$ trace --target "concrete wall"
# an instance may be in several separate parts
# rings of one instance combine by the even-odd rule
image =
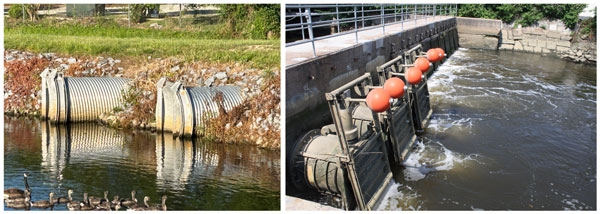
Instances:
[[[474,48],[485,49],[489,49],[496,50],[499,45],[499,39],[501,36],[502,25],[502,21],[498,20],[473,18],[457,17],[456,20],[459,37],[459,42],[461,47]]]
[[[457,17],[456,19],[459,36],[460,47],[510,51],[518,51],[545,54],[551,54],[559,57],[577,62],[592,63],[596,63],[596,43],[585,41],[577,43],[572,43],[571,30],[565,27],[561,21],[553,21],[543,20],[538,22],[537,26],[527,27],[505,25],[499,20]]]
[[[553,30],[547,30],[537,27],[528,27],[526,28],[506,28],[502,30],[502,35],[499,49],[503,50],[524,51],[538,53],[563,52],[569,50],[571,45],[570,41],[572,38],[568,32]]]
[[[418,44],[422,45],[425,51],[432,47],[443,47],[449,56],[458,46],[458,34],[456,30],[456,19],[452,18],[408,30],[371,41],[361,43],[328,55],[318,57],[296,65],[286,68],[286,143],[290,143],[296,140],[304,133],[311,129],[319,129],[324,125],[331,123],[331,118],[324,94],[333,90],[367,72],[376,72],[376,67],[395,57],[400,53]]]

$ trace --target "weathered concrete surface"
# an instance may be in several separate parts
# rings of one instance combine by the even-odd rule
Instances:
[[[319,128],[323,125],[331,122],[331,118],[324,94],[367,72],[376,72],[376,67],[391,59],[403,51],[420,43],[425,50],[436,47],[443,47],[449,55],[454,51],[450,47],[458,47],[458,41],[456,27],[456,19],[452,17],[436,17],[438,19],[420,20],[416,23],[410,22],[385,27],[385,34],[382,34],[382,29],[376,29],[359,33],[359,43],[355,44],[355,34],[351,34],[322,40],[316,42],[318,57],[312,58],[312,47],[310,43],[286,48],[286,143],[290,144],[302,134],[311,129]],[[378,80],[373,80],[377,84]]]
[[[286,211],[345,211],[340,209],[339,209],[329,206],[324,205],[314,202],[294,197],[288,196],[286,196]]]
[[[500,47],[499,44],[499,38],[501,37],[502,23],[500,20],[484,19],[475,18],[457,17],[456,20],[459,37],[459,42],[461,47],[471,48],[488,49],[496,50]],[[503,47],[504,50],[508,47]]]
[[[475,18],[461,17],[456,17],[456,22],[459,35],[465,34],[478,35],[498,36],[502,27],[502,21],[498,20],[488,19]]]

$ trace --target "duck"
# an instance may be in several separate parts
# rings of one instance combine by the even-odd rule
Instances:
[[[143,206],[135,205],[130,207],[128,210],[137,211],[142,211],[149,210],[151,208],[148,204],[148,200],[149,202],[150,198],[149,196],[145,196],[143,202]]]
[[[14,209],[22,209],[29,210],[30,206],[31,206],[30,202],[31,194],[30,196],[30,191],[27,189],[25,189],[25,193],[26,197],[22,198],[14,199],[10,201],[5,201],[5,203],[6,207]]]
[[[72,200],[72,196],[71,195],[73,191],[70,189],[68,190],[68,194],[67,198],[63,197],[58,197],[53,199],[53,203],[56,204],[63,204],[68,203]]]
[[[100,200],[100,203],[96,206],[99,207],[105,208],[108,207],[109,209],[113,206],[110,200],[108,200],[108,195],[109,191],[105,191],[104,194],[104,198]]]
[[[121,203],[120,200],[119,196],[117,195],[115,195],[113,200],[111,202],[110,200],[111,208],[115,208],[116,205]]]
[[[151,207],[148,209],[147,210],[159,211],[163,210],[161,211],[167,211],[166,201],[168,196],[164,195],[162,197],[162,203]]]
[[[69,201],[66,206],[71,211],[80,210],[81,205],[79,204],[81,203],[80,201],[76,201],[72,199],[72,195],[73,191],[72,189],[69,189],[68,192]],[[87,193],[84,193],[84,201],[87,200]]]
[[[122,208],[121,207],[120,203],[116,203],[118,204],[115,204],[114,211],[118,211]]]
[[[131,192],[131,199],[128,198],[124,199],[121,200],[120,203],[122,206],[126,206],[129,207],[137,205],[137,199],[135,197],[136,192],[137,191],[133,190]]]
[[[97,206],[104,201],[106,200],[102,198],[97,198],[93,196],[90,196],[89,199],[91,205],[96,206]],[[104,194],[105,197],[103,198],[106,198],[108,194],[108,191],[105,191]]]
[[[95,207],[91,205],[90,200],[87,196],[87,193],[84,193],[84,199],[81,203],[80,201],[80,210],[85,211],[93,210]]]
[[[9,200],[19,198],[25,198],[25,191],[21,189],[15,188],[4,189],[4,198],[5,200]],[[24,178],[25,189],[29,191],[30,194],[31,192],[31,190],[28,184],[27,177],[28,176],[27,173],[25,173],[23,174]]]
[[[44,209],[51,208],[52,211],[54,205],[53,200],[54,194],[55,193],[51,192],[49,194],[49,200],[43,200],[34,202],[30,202],[31,206],[31,207],[40,208]]]
[[[95,210],[102,211],[112,211],[110,202],[106,202],[102,203],[97,206],[96,206]]]
[[[120,203],[120,199],[118,195],[115,195],[113,201],[111,201],[112,204],[116,204],[115,205]]]
[[[166,206],[167,195],[163,195],[162,198],[162,202],[161,207],[163,211],[167,211],[167,204]]]

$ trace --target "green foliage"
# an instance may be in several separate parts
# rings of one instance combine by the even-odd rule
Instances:
[[[458,6],[458,16],[465,17],[474,17],[478,18],[495,19],[497,16],[497,14],[490,5],[476,4],[462,4]]]
[[[130,12],[130,19],[135,22],[138,23],[144,22],[146,17],[147,17],[152,10],[158,10],[160,6],[159,4],[131,4],[129,8]]]
[[[121,95],[123,103],[126,108],[132,106],[139,105],[139,101],[141,96],[142,98],[142,93],[141,89],[137,88],[130,85],[129,86],[122,90],[121,91]],[[118,112],[119,109],[113,109],[114,112]]]
[[[596,9],[594,11],[594,17],[592,18],[587,19],[581,22],[580,29],[581,29],[581,33],[585,35],[589,35],[589,37],[594,38],[596,37],[597,30],[596,27],[597,18]]]
[[[585,7],[585,4],[484,4],[463,4],[459,6],[458,16],[468,17],[485,18],[499,19],[506,23],[511,23],[520,24],[524,26],[530,26],[545,18],[550,20],[559,19],[570,29],[574,29],[578,21],[578,14],[582,12]]]
[[[275,4],[273,5],[266,5],[262,7],[259,7],[254,16],[254,20],[252,20],[251,25],[250,33],[252,39],[279,39],[280,21],[279,17],[280,13],[279,4]]]
[[[226,25],[221,34],[229,34],[233,37],[239,38],[262,39],[269,39],[269,33],[271,38],[279,39],[280,32],[279,34],[280,22],[280,4],[220,4],[220,14]]]
[[[23,8],[21,4],[12,4],[9,9],[8,14],[9,12],[9,17],[17,19],[21,19],[23,16]]]
[[[538,21],[544,18],[544,14],[535,6],[533,5],[528,4],[524,5],[521,5],[521,10],[520,17],[518,16],[514,18],[516,18],[515,22],[516,24],[520,24],[524,26],[530,26],[534,24]]]

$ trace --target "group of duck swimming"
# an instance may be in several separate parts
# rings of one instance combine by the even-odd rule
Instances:
[[[144,196],[143,205],[138,205],[138,202],[135,196],[136,192],[134,189],[131,193],[131,198],[119,198],[119,196],[115,196],[113,201],[108,200],[108,191],[104,191],[104,198],[97,198],[92,196],[88,197],[88,193],[83,193],[83,201],[77,201],[72,199],[73,189],[68,189],[68,198],[62,197],[55,197],[53,192],[49,192],[49,200],[31,201],[31,190],[27,181],[27,173],[24,173],[24,177],[25,189],[11,188],[4,190],[4,198],[5,206],[14,209],[22,209],[29,210],[30,208],[49,209],[53,210],[56,204],[65,204],[68,209],[72,211],[84,210],[103,210],[107,211],[124,209],[138,211],[166,211],[167,209],[166,203],[167,195],[162,195],[162,203],[157,205],[149,205],[148,202],[151,199],[147,196]]]

